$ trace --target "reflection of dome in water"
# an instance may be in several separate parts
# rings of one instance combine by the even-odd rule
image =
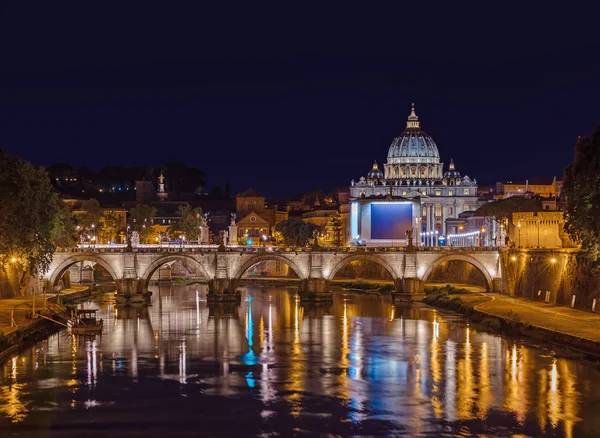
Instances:
[[[407,126],[404,132],[399,136],[394,139],[389,149],[388,156],[388,163],[398,162],[393,159],[403,158],[435,158],[434,162],[439,162],[439,153],[436,145],[432,138],[420,128],[420,123],[416,115],[413,103],[410,116],[408,117]]]

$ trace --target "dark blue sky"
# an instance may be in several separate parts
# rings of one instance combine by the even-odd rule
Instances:
[[[408,8],[388,8],[364,2],[358,9],[305,6],[259,9],[255,2],[237,8],[233,3],[222,9],[188,8],[177,2],[165,2],[158,8],[127,2],[91,6],[85,1],[63,7],[6,2],[0,6],[0,146],[39,165],[62,161],[98,169],[105,164],[152,165],[178,160],[207,171],[209,183],[222,185],[230,180],[234,193],[252,186],[268,195],[285,195],[318,187],[328,190],[367,173],[373,160],[384,162],[392,139],[403,131],[411,102],[415,102],[424,130],[433,136],[445,164],[453,157],[459,170],[487,184],[502,179],[520,179],[558,175],[571,159],[577,135],[589,135],[600,118],[600,34],[597,29],[599,9],[539,9],[522,3],[460,9],[457,3]]]

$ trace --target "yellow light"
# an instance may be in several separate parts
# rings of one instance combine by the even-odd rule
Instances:
[[[556,263],[557,259],[556,261],[556,258],[552,258],[551,261],[551,263]]]
[[[11,260],[12,263],[14,263],[18,260],[14,257],[12,257]]]
[[[516,257],[514,256],[512,256],[511,259],[512,261],[516,261]]]

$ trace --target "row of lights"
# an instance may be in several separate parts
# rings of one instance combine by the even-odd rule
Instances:
[[[451,234],[447,236],[450,238],[469,237],[477,236],[481,234],[485,233],[485,230],[481,231],[480,229],[480,231],[476,231],[465,233],[455,234]]]
[[[552,257],[550,260],[551,263],[554,264],[558,261],[557,260],[555,257]],[[511,262],[512,260],[513,262],[517,260],[517,257],[516,256],[512,256],[511,258]]]

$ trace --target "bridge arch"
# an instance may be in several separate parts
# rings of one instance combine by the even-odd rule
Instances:
[[[120,279],[120,276],[115,268],[101,257],[90,253],[84,254],[74,254],[60,262],[50,273],[49,282],[51,287],[55,285],[62,278],[64,274],[70,267],[79,262],[88,261],[95,263],[103,267],[111,275],[112,279],[116,281]]]
[[[143,290],[145,290],[149,287],[150,280],[155,271],[159,269],[162,266],[168,263],[180,260],[192,262],[193,265],[198,268],[199,272],[206,280],[210,280],[212,278],[200,261],[193,257],[182,254],[168,254],[170,255],[165,255],[158,258],[148,265],[144,272],[140,277],[143,283]]]
[[[261,254],[253,257],[249,259],[245,262],[238,268],[236,274],[232,277],[238,281],[244,274],[247,271],[253,266],[263,261],[267,261],[271,260],[278,261],[282,262],[286,264],[292,269],[299,279],[303,280],[307,278],[307,275],[304,275],[303,270],[299,267],[297,263],[287,257],[281,255],[275,254]]]
[[[327,280],[333,280],[337,272],[341,269],[346,266],[350,263],[355,260],[365,259],[372,262],[376,263],[383,267],[390,275],[395,282],[399,278],[393,266],[386,260],[382,257],[376,255],[364,253],[356,254],[349,255],[336,262],[332,269],[327,277]]]
[[[450,255],[444,255],[437,258],[427,266],[421,278],[425,282],[428,278],[435,268],[446,262],[453,261],[463,261],[472,265],[482,273],[486,282],[488,291],[493,290],[493,279],[487,267],[481,262],[474,257],[462,254],[452,254]]]

